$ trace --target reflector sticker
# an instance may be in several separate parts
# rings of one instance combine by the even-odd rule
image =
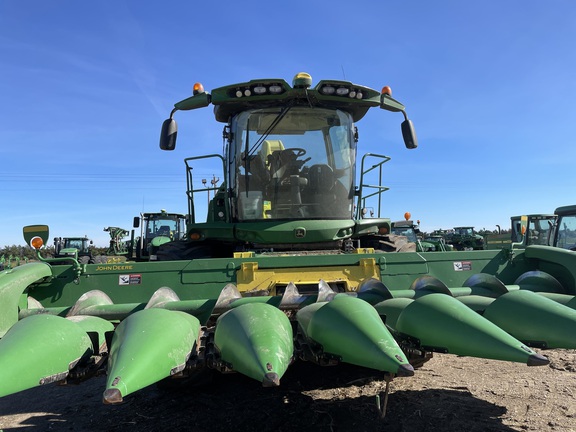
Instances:
[[[459,262],[453,262],[454,271],[471,271],[472,269],[472,262],[470,261],[461,261]]]
[[[119,275],[119,285],[130,285],[141,284],[141,280],[142,278],[141,274],[131,274],[127,275]]]

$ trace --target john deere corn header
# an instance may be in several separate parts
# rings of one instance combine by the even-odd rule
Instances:
[[[369,179],[371,173],[382,179],[382,164],[390,158],[373,153],[356,159],[357,124],[371,107],[404,115],[401,130],[407,148],[417,147],[415,132],[402,104],[391,97],[390,88],[379,91],[346,81],[324,80],[313,85],[310,75],[300,73],[290,85],[282,79],[262,79],[216,88],[209,94],[197,83],[192,96],[177,103],[161,131],[160,148],[175,150],[177,130],[174,113],[213,106],[216,121],[224,123],[224,153],[184,159],[188,176],[189,222],[185,240],[166,243],[158,250],[158,261],[109,264],[82,264],[73,258],[43,259],[0,273],[0,397],[51,382],[76,382],[104,372],[108,376],[102,401],[112,404],[147,386],[163,380],[195,376],[199,371],[238,372],[261,382],[264,387],[279,386],[283,375],[294,361],[308,361],[323,366],[350,362],[384,378],[409,376],[436,352],[523,363],[531,367],[549,363],[539,350],[576,347],[576,253],[543,245],[517,249],[438,252],[393,252],[389,242],[390,220],[380,216],[380,206],[373,207],[375,217],[366,218],[369,199],[379,202],[386,187]],[[214,188],[205,222],[196,222],[194,196],[207,190],[192,178],[192,163],[207,164],[214,159],[222,169],[222,184]],[[24,227],[26,242],[39,249],[48,239],[47,225]]]

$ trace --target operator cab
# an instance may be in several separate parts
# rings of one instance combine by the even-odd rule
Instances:
[[[235,116],[231,124],[231,137],[228,158],[230,162],[228,176],[231,188],[237,193],[231,197],[231,207],[233,218],[238,221],[248,221],[266,219],[352,219],[354,193],[355,163],[356,146],[353,123],[350,114],[340,110],[304,107],[275,107],[245,111]]]
[[[391,89],[386,86],[381,91],[340,80],[323,80],[313,87],[311,75],[298,72],[291,86],[282,79],[261,79],[220,87],[208,94],[200,83],[195,84],[192,96],[175,104],[169,118],[164,121],[160,138],[160,149],[175,150],[177,126],[173,116],[175,112],[191,110],[213,105],[216,120],[225,124],[223,134],[225,148],[223,156],[215,154],[186,158],[188,207],[190,217],[187,238],[210,251],[206,253],[201,248],[185,254],[197,256],[196,250],[205,255],[228,254],[223,245],[235,251],[252,250],[282,251],[307,249],[340,251],[351,247],[352,237],[370,242],[374,234],[389,233],[390,219],[380,218],[380,195],[387,187],[364,183],[364,174],[374,169],[381,173],[381,166],[389,157],[370,153],[364,156],[361,163],[358,188],[355,184],[356,147],[357,137],[355,123],[362,119],[369,109],[375,107],[403,114],[405,119],[401,125],[405,146],[410,149],[418,147],[412,122],[408,119],[403,105],[391,97]],[[220,186],[198,188],[194,181],[191,162],[212,158],[222,164],[223,181]],[[208,192],[208,211],[205,223],[196,223],[194,194]],[[360,219],[360,209],[366,207],[367,199],[378,199],[378,219]],[[380,160],[369,169],[363,170],[366,156]],[[363,196],[363,188],[372,190]]]

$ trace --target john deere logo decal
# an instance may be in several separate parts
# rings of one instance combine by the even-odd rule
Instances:
[[[294,234],[296,238],[303,238],[306,236],[306,232],[305,228],[298,228],[294,229]]]

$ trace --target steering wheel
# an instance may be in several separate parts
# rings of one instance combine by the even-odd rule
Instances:
[[[306,154],[306,150],[302,148],[288,148],[282,151],[285,152],[292,152],[295,156],[297,158],[302,156]]]

